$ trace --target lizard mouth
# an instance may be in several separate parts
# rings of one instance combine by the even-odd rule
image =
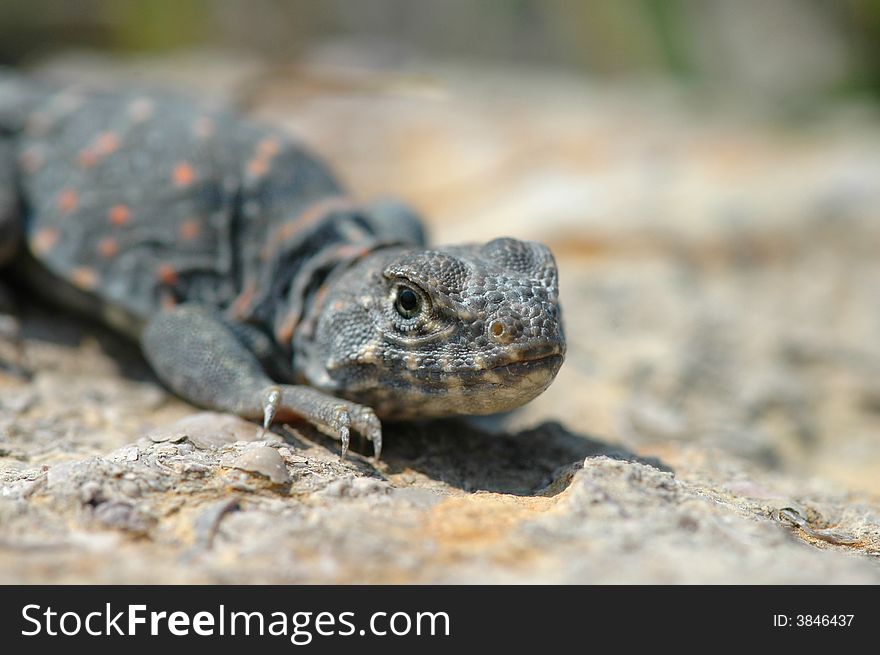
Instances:
[[[461,393],[452,399],[452,403],[447,403],[446,413],[485,414],[511,410],[531,400],[542,392],[552,383],[563,362],[564,354],[557,347],[537,352],[522,353],[513,361],[500,362],[495,365],[476,372],[471,376],[461,376],[462,387]]]
[[[474,368],[445,373],[440,379],[444,384],[438,385],[436,376],[428,378],[410,377],[411,386],[404,390],[395,389],[396,393],[381,393],[365,401],[373,406],[380,417],[390,417],[396,420],[465,414],[482,415],[511,410],[533,399],[551,384],[562,364],[565,352],[555,347],[540,351],[519,354],[514,361],[510,356],[501,361],[488,362],[480,369]]]
[[[544,354],[528,357],[505,363],[498,364],[490,367],[486,370],[507,373],[514,375],[529,371],[536,369],[551,369],[556,370],[561,366],[564,356],[560,353],[554,353],[552,354]]]

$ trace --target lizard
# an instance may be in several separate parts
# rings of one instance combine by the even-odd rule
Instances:
[[[516,408],[541,394],[554,379],[565,357],[556,261],[547,245],[502,236],[487,243],[429,248],[418,214],[405,203],[387,198],[359,203],[349,194],[324,162],[281,129],[252,120],[230,107],[215,107],[177,93],[137,89],[92,89],[50,83],[0,70],[0,260],[9,276],[62,307],[94,317],[137,342],[157,378],[176,394],[197,406],[233,413],[269,428],[274,421],[304,420],[341,441],[341,458],[346,456],[352,430],[372,442],[376,460],[382,449],[382,421],[496,413]]]

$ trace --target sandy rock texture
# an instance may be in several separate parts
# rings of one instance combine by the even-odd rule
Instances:
[[[0,297],[0,310],[22,322],[20,344],[5,319],[0,334],[0,582],[705,582],[880,583],[880,194],[880,121],[859,106],[831,106],[792,124],[772,112],[727,99],[708,101],[656,83],[607,86],[555,73],[394,61],[338,43],[292,65],[254,62],[226,52],[118,62],[74,55],[45,63],[42,69],[98,84],[138,80],[237,101],[255,116],[282,124],[331,161],[359,198],[395,193],[422,211],[437,242],[480,240],[505,235],[546,241],[558,256],[570,353],[556,383],[536,401],[510,416],[387,426],[383,460],[375,463],[364,443],[342,462],[337,443],[304,425],[281,426],[262,437],[254,424],[191,407],[163,391],[132,344],[100,327],[22,298]]]

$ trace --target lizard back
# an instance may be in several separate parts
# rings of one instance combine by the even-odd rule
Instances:
[[[230,111],[209,109],[184,97],[128,92],[90,92],[66,88],[35,91],[14,140],[28,254],[23,271],[58,301],[97,313],[114,326],[134,334],[154,311],[188,301],[223,309],[236,319],[267,323],[280,330],[292,322],[290,305],[303,303],[289,298],[291,285],[307,286],[301,275],[306,267],[317,273],[316,258],[328,261],[372,244],[376,237],[369,222],[351,215],[341,187],[323,163],[278,130],[247,121]]]

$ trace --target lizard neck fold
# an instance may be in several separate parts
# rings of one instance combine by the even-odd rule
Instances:
[[[270,232],[261,248],[257,262],[245,262],[242,268],[245,272],[241,291],[227,311],[234,320],[260,325],[288,356],[293,353],[294,334],[300,334],[304,340],[311,337],[316,315],[321,311],[328,286],[334,277],[362,258],[378,250],[400,245],[400,241],[375,232],[371,223],[352,202],[343,197],[330,197],[319,201],[308,207],[299,215]]]

